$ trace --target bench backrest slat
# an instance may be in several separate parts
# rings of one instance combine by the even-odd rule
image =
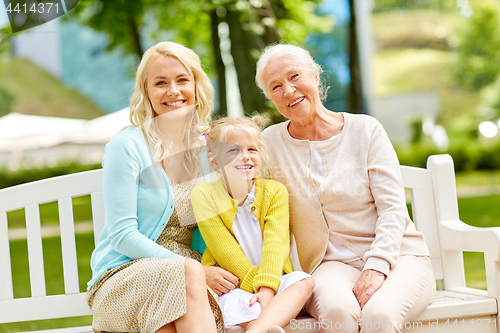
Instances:
[[[433,184],[431,172],[429,170],[405,166],[401,166],[401,172],[405,189],[410,190],[411,196],[412,218],[418,230],[423,233],[431,256],[435,278],[439,280],[443,279],[443,270],[441,250],[438,231],[437,220],[437,216],[433,191]]]
[[[34,297],[46,296],[44,265],[43,254],[40,219],[39,208],[38,204],[31,204],[25,207],[26,227],[27,234],[28,256],[31,291],[31,296]]]
[[[94,239],[95,244],[97,244],[100,235],[104,226],[104,206],[103,195],[102,190],[98,192],[94,192],[91,194],[92,214],[93,219]]]
[[[79,287],[78,271],[76,247],[74,222],[73,213],[72,198],[66,197],[58,200],[58,204],[60,224],[61,243],[63,266],[63,271],[65,291],[66,294],[75,294],[80,292]]]
[[[0,212],[0,300],[6,300],[13,299],[13,292],[12,275],[10,254],[10,250],[8,230],[8,225],[7,216],[6,212]]]

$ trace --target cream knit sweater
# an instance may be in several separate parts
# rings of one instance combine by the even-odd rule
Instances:
[[[309,140],[298,140],[291,137],[287,131],[289,121],[268,127],[261,135],[268,146],[270,158],[265,170],[266,176],[283,183],[289,192],[291,229],[295,237],[301,267],[305,272],[312,273],[323,260],[330,237],[336,237],[347,248],[366,261],[365,269],[375,269],[388,275],[391,267],[396,264],[396,258],[400,255],[413,255],[428,256],[429,253],[422,234],[418,232],[409,217],[405,202],[405,195],[397,156],[381,124],[375,119],[369,116],[344,113],[344,126],[340,134],[325,141],[321,151],[325,173],[325,178],[321,184],[319,196],[311,175],[311,156]]]

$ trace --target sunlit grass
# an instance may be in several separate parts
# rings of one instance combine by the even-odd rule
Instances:
[[[75,218],[75,222],[88,221],[92,219],[91,204],[90,195],[79,197],[73,198],[73,213]],[[57,202],[52,202],[50,203],[39,205],[40,211],[41,225],[55,225],[59,223],[58,206]],[[24,210],[16,210],[18,211],[9,212],[8,215],[9,227],[14,228],[25,227],[25,217]]]
[[[483,170],[481,171],[471,171],[459,173],[456,174],[456,181],[457,187],[464,187],[487,186],[493,186],[500,185],[500,170]]]

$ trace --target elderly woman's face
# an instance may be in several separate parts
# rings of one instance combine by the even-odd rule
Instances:
[[[286,56],[281,56],[270,60],[263,71],[263,81],[266,89],[271,100],[276,106],[279,112],[285,117],[291,120],[300,122],[305,121],[313,114],[317,112],[316,108],[320,102],[318,87],[319,87],[319,77],[312,74],[299,60]]]

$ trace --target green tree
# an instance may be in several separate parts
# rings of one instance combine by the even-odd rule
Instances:
[[[426,9],[442,11],[450,11],[456,8],[457,2],[456,0],[420,0],[416,1],[402,0],[374,0],[374,12],[381,12],[390,11],[396,9],[406,10],[419,9]]]
[[[0,117],[5,115],[13,111],[15,99],[12,93],[5,87],[5,83],[2,79],[1,73],[5,62],[5,58],[9,55],[10,51],[11,43],[12,32],[9,26],[4,28],[0,29]]]
[[[464,86],[474,89],[479,89],[488,85],[494,82],[500,73],[500,27],[498,23],[500,22],[500,3],[496,0],[475,0],[471,5],[473,12],[472,16],[467,20],[461,34],[460,43],[457,49],[457,60],[453,67],[453,73],[456,80]]]
[[[10,91],[2,85],[0,85],[0,117],[1,117],[11,112],[12,112],[15,100],[14,97]]]
[[[208,66],[218,78],[219,87],[220,114],[226,114],[225,69],[221,54],[218,27],[223,21],[228,25],[231,44],[231,53],[237,73],[243,108],[247,115],[266,109],[265,99],[254,83],[256,61],[263,47],[281,40],[295,44],[303,44],[307,36],[313,32],[325,32],[332,28],[332,21],[330,17],[319,17],[314,12],[319,0],[307,1],[301,0],[169,0],[89,0],[76,7],[75,13],[81,22],[99,31],[107,32],[110,39],[109,47],[112,49],[120,45],[128,52],[136,55],[139,59],[150,40],[158,41],[167,39],[179,42],[191,48],[201,56],[202,62]]]

